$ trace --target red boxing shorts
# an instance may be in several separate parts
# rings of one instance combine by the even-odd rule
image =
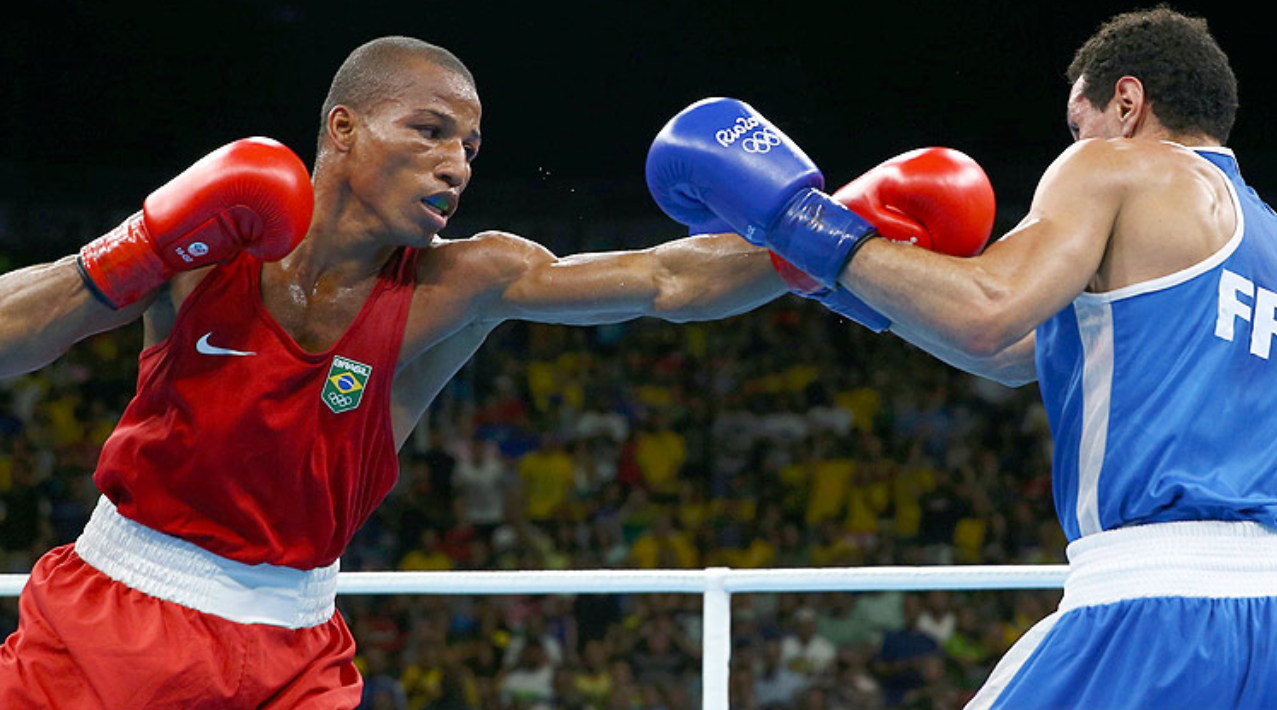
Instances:
[[[340,615],[331,610],[336,570],[317,570],[322,576],[266,565],[248,566],[226,560],[123,518],[104,499],[78,542],[52,550],[38,561],[21,596],[19,629],[0,648],[0,709],[19,710],[30,708],[267,709],[352,709],[359,704],[363,683],[354,665],[355,643]]]

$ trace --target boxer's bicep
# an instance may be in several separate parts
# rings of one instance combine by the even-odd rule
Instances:
[[[1117,219],[1128,192],[1130,179],[1109,145],[1101,141],[1079,144],[1063,154],[1044,174],[1037,187],[1027,216],[1011,232],[987,248],[979,260],[980,274],[992,276],[1002,288],[1003,304],[995,315],[998,322],[1006,325],[1006,345],[1017,341],[1077,298],[1092,283],[1104,260]]]

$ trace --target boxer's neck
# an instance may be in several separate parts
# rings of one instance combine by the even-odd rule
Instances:
[[[344,238],[339,234],[318,230],[313,225],[309,234],[292,253],[278,264],[280,270],[288,274],[288,280],[307,293],[314,293],[318,291],[356,287],[360,284],[374,279],[394,253],[395,246],[358,239]]]

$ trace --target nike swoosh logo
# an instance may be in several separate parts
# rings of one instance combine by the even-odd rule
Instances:
[[[209,339],[212,333],[210,332],[203,335],[196,343],[196,352],[206,355],[241,356],[252,356],[256,354],[255,352],[237,350],[215,346],[209,343]]]

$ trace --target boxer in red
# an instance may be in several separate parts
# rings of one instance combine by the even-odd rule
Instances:
[[[395,482],[398,452],[430,402],[497,324],[509,319],[592,325],[651,315],[673,321],[720,318],[747,311],[786,292],[767,252],[731,234],[698,235],[639,251],[558,257],[528,239],[495,231],[456,241],[437,237],[457,210],[481,142],[479,100],[470,72],[446,50],[409,38],[382,38],[356,49],[336,73],[325,106],[312,184],[302,163],[285,146],[263,139],[241,140],[211,154],[148,197],[139,213],[70,258],[0,276],[0,377],[36,369],[57,358],[81,338],[143,318],[144,334],[137,393],[104,448],[94,478],[103,496],[79,540],[41,557],[20,600],[20,628],[0,649],[0,708],[354,708],[361,698],[353,639],[333,606],[338,559],[350,538]]]

